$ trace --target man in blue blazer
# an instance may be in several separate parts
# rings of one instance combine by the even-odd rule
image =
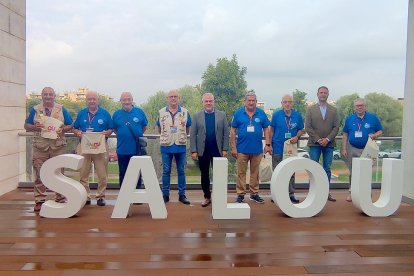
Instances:
[[[192,153],[192,160],[199,160],[199,166],[201,173],[201,184],[204,194],[204,200],[201,205],[202,207],[206,207],[211,204],[210,180],[209,175],[210,164],[212,164],[213,157],[227,157],[227,153],[229,146],[229,130],[225,112],[214,109],[214,95],[211,93],[206,93],[202,95],[203,111],[196,113],[193,118],[193,124],[190,130],[190,149]]]

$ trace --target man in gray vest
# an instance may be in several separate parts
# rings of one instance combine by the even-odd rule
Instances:
[[[201,184],[204,195],[204,200],[201,205],[202,207],[206,207],[211,204],[210,178],[209,175],[210,163],[211,165],[214,157],[227,157],[227,154],[229,146],[229,130],[225,112],[214,109],[214,95],[211,93],[206,93],[202,95],[203,111],[196,113],[193,118],[193,123],[190,132],[190,148],[193,160],[198,160],[199,167],[201,172]]]

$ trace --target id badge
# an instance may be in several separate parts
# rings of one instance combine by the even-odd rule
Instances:
[[[290,132],[286,132],[288,133],[285,133],[285,139],[289,139],[293,137],[292,136]]]
[[[356,131],[355,134],[355,138],[362,138],[362,132],[360,131]]]
[[[170,129],[171,133],[177,133],[177,126],[170,126]]]
[[[248,127],[247,125],[247,132],[254,132],[254,126],[253,125],[249,125]]]

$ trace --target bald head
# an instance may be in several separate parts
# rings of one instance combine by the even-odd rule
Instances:
[[[121,94],[120,101],[122,105],[122,108],[127,111],[131,110],[132,109],[133,99],[132,94],[129,92],[124,92]]]
[[[86,94],[86,102],[88,106],[90,112],[91,111],[95,111],[98,109],[99,101],[98,93],[95,91],[88,91]]]

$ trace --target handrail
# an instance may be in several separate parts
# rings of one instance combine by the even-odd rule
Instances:
[[[379,137],[375,140],[390,140],[401,141],[402,139],[402,137],[388,137],[382,136],[384,137]],[[35,137],[34,132],[30,132],[22,131],[23,132],[18,132],[18,136],[27,137]],[[144,137],[146,137],[149,139],[159,139],[160,135],[161,134],[144,134]],[[65,137],[78,137],[71,133],[65,133]],[[340,135],[336,136],[337,141],[338,140],[342,140],[343,135]],[[307,140],[308,138],[308,136],[304,136],[300,137],[300,140]],[[114,133],[113,132],[109,138],[116,138],[116,134]],[[262,137],[263,140],[266,138]],[[187,136],[190,137],[190,135]]]

